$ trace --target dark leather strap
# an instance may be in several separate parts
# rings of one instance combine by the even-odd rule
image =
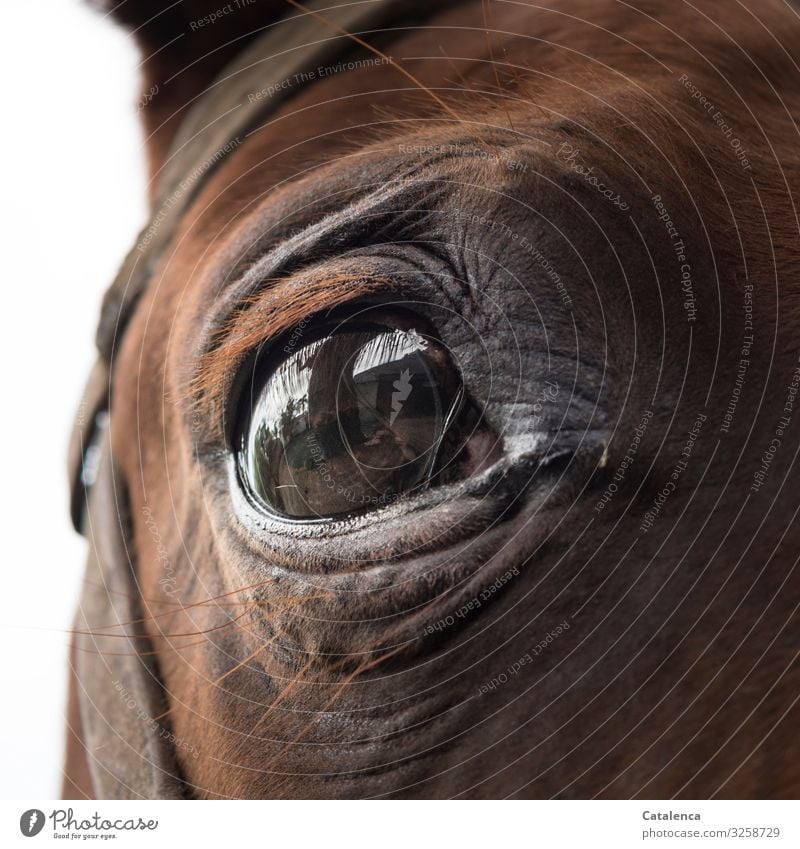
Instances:
[[[100,435],[107,425],[107,412],[109,393],[109,370],[105,360],[100,357],[95,363],[88,378],[75,420],[68,450],[68,465],[70,473],[71,485],[70,511],[73,524],[77,530],[82,531],[83,516],[86,505],[87,492],[95,482],[100,459]]]
[[[151,644],[144,631],[141,596],[125,526],[128,520],[126,498],[119,485],[108,446],[109,433],[105,429],[99,443],[100,458],[92,491],[86,531],[89,543],[89,555],[74,632],[74,673],[83,742],[95,797],[100,799],[183,798],[184,792],[176,757],[177,748],[183,747],[186,757],[196,757],[196,747],[173,736],[168,719],[161,719],[167,708]]]

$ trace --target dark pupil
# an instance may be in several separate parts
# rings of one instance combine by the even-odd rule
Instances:
[[[461,398],[461,384],[439,343],[414,330],[399,330],[376,325],[341,330],[292,352],[271,374],[256,401],[244,446],[245,464],[252,490],[272,509],[295,518],[330,517],[385,505],[401,494],[426,484],[432,474],[446,427]]]

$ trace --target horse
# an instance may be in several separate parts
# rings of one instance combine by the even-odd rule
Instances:
[[[798,728],[800,494],[792,482],[800,444],[799,359],[800,18],[789,0],[667,2],[663,0],[352,0],[251,0],[103,3],[94,4],[133,33],[143,57],[140,108],[147,149],[151,215],[102,304],[97,361],[77,416],[70,454],[73,518],[90,543],[87,569],[72,637],[63,796],[70,798],[790,798],[800,792],[800,767],[790,744]]]

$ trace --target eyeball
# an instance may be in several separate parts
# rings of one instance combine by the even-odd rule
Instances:
[[[295,333],[266,369],[255,367],[239,448],[239,467],[249,495],[271,512],[296,520],[335,518],[386,506],[399,498],[429,486],[458,453],[452,426],[462,418],[467,406],[461,376],[444,346],[422,327],[407,319],[393,322],[355,320],[319,327],[312,333]]]

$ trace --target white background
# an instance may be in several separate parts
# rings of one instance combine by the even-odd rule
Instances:
[[[3,687],[0,699],[0,798],[58,797],[60,792],[68,633],[82,575],[85,545],[69,524],[66,452],[72,421],[93,356],[93,339],[100,299],[145,218],[145,175],[137,117],[137,55],[127,35],[77,0],[40,0],[5,4],[0,39],[0,61],[3,73],[2,286],[0,298],[2,377],[2,591],[0,595],[0,637]]]

